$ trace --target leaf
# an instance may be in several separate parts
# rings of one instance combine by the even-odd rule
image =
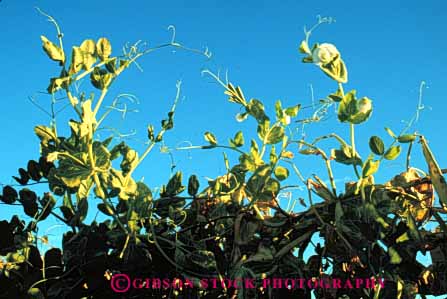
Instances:
[[[43,198],[42,199],[42,204],[41,202],[42,208],[42,210],[37,218],[40,221],[45,220],[49,215],[53,209],[56,204],[56,200],[55,199],[51,194],[52,193],[46,192],[48,193],[45,193]]]
[[[299,48],[299,52],[305,54],[311,54],[311,51],[306,41],[304,39],[300,44]]]
[[[127,147],[123,150],[122,155],[123,155],[123,159],[120,165],[120,167],[124,175],[127,175],[127,173],[135,168],[138,164],[139,159],[138,157],[138,153],[134,150]]]
[[[190,196],[194,196],[197,194],[199,187],[199,182],[196,175],[191,175],[188,181],[188,193]]]
[[[357,152],[354,159],[353,160],[351,150],[352,152],[352,147],[348,146],[349,145],[345,145],[340,149],[332,149],[331,152],[331,158],[332,158],[337,162],[347,165],[354,165],[352,164],[358,165],[362,165],[362,161]]]
[[[95,43],[93,40],[89,39],[84,41],[83,42],[80,47],[82,54],[83,63],[82,65],[84,69],[86,71],[90,69],[96,61],[95,53],[96,51],[95,47]]]
[[[93,71],[90,75],[90,79],[93,86],[98,89],[103,90],[108,88],[108,87],[111,83],[113,79],[113,74],[108,73],[106,69],[100,69],[99,67],[95,67]]]
[[[254,117],[258,122],[259,123],[263,122],[268,119],[264,111],[264,107],[263,103],[256,99],[251,99],[246,108],[248,113]]]
[[[287,178],[289,175],[289,170],[286,168],[281,166],[277,166],[274,171],[274,174],[277,179],[281,181],[287,179]]]
[[[341,122],[345,122],[350,120],[348,119],[357,112],[357,108],[355,96],[356,94],[356,90],[352,90],[345,94],[345,95],[339,105],[338,112],[338,118]]]
[[[112,48],[110,43],[108,39],[103,37],[99,39],[96,45],[96,51],[101,61],[104,61],[108,59],[112,52]]]
[[[353,115],[350,117],[349,121],[354,124],[359,124],[364,122],[368,120],[372,113],[372,102],[369,98],[365,97],[363,97],[363,98],[357,101],[357,112]]]
[[[369,141],[369,146],[372,152],[376,154],[377,155],[383,155],[384,153],[384,143],[380,137],[376,136],[372,136]]]
[[[80,71],[82,68],[84,64],[84,57],[82,51],[80,47],[74,47],[72,48],[71,63],[69,71],[69,74],[72,75]]]
[[[217,140],[214,134],[210,132],[205,132],[204,136],[205,140],[209,142],[210,144],[215,146],[216,144],[217,146]]]
[[[19,194],[20,200],[23,206],[25,214],[29,216],[34,218],[38,212],[37,197],[36,193],[26,188],[20,190]]]
[[[409,229],[410,234],[413,238],[415,240],[419,242],[421,242],[422,239],[420,233],[416,224],[415,220],[410,211],[407,211],[406,216],[407,225]]]
[[[63,64],[65,60],[65,56],[63,50],[50,41],[44,36],[41,36],[42,45],[44,50],[50,59],[60,62],[60,65],[64,65]]]
[[[81,181],[87,179],[91,174],[91,170],[89,167],[85,167],[81,165],[74,164],[66,158],[59,162],[60,166],[56,169],[55,176],[61,180],[67,187],[72,188],[78,188],[81,183]]]
[[[230,140],[230,144],[235,147],[240,147],[244,145],[244,137],[242,131],[238,131],[235,136],[234,139]]]
[[[94,156],[95,166],[102,169],[102,170],[106,170],[110,168],[111,167],[111,163],[110,158],[111,156],[108,150],[101,142],[95,141],[93,144],[93,152]]]
[[[278,143],[283,140],[284,134],[284,128],[281,126],[274,126],[270,131],[267,137],[266,144],[274,144]]]
[[[1,201],[2,201],[7,204],[13,204],[18,198],[18,194],[16,190],[10,186],[4,186],[3,189],[3,193],[1,197],[0,196]]]
[[[27,296],[28,299],[45,299],[45,298],[40,289],[35,287],[33,288],[28,289]]]
[[[246,113],[238,113],[235,118],[237,118],[235,119],[239,122],[242,122],[247,119],[247,118],[249,114],[245,112]]]
[[[369,176],[374,174],[378,171],[380,164],[380,160],[373,161],[372,159],[368,159],[365,163],[362,170],[362,176],[363,178],[367,178]]]
[[[339,200],[337,200],[335,208],[335,219],[336,227],[340,227],[342,224],[341,220],[344,215],[344,214],[341,203]]]
[[[386,132],[393,138],[396,139],[394,138],[398,138],[397,137],[391,129],[387,127],[385,127]]]
[[[299,111],[301,108],[301,104],[297,104],[299,105],[292,106],[285,109],[285,113],[286,115],[291,117],[295,117],[297,116]]]
[[[329,63],[320,65],[320,69],[327,75],[336,81],[340,83],[346,83],[348,80],[348,74],[345,63],[342,59],[338,57]]]
[[[41,174],[39,163],[33,160],[29,160],[28,164],[27,165],[27,171],[31,179],[37,182],[38,181],[42,178],[42,172]]]
[[[399,254],[396,249],[392,248],[394,247],[389,247],[388,250],[388,254],[390,258],[390,263],[393,264],[400,264],[402,260],[401,256]]]
[[[102,212],[103,213],[108,216],[112,216],[114,214],[112,208],[110,206],[103,203],[99,203],[97,206],[98,210]]]
[[[398,137],[398,142],[403,143],[408,143],[413,142],[416,138],[417,137],[413,134],[405,134],[407,135],[402,135]]]
[[[38,136],[41,141],[42,144],[46,146],[47,146],[49,141],[53,141],[57,140],[57,138],[53,130],[53,129],[50,128],[42,125],[39,125],[34,128],[34,131],[37,136]]]
[[[400,154],[401,153],[401,149],[400,145],[396,146],[393,146],[388,149],[385,153],[384,156],[385,159],[390,160],[395,160]]]
[[[424,137],[420,137],[420,141],[422,145],[423,154],[428,165],[429,169],[430,177],[437,194],[439,198],[440,203],[445,207],[447,207],[447,184],[440,168]]]
[[[174,196],[184,191],[185,187],[182,184],[182,172],[178,171],[175,175],[171,177],[171,178],[166,186],[166,194],[169,196]]]
[[[78,202],[76,216],[80,218],[78,219],[82,222],[85,218],[87,216],[88,208],[88,202],[87,198],[83,198]]]

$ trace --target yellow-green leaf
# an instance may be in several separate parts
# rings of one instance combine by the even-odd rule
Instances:
[[[384,156],[385,159],[390,160],[394,160],[398,157],[401,152],[401,148],[398,144],[398,146],[393,146],[388,149],[385,153]]]
[[[63,64],[65,60],[65,56],[63,50],[59,47],[50,41],[44,36],[41,36],[42,44],[44,50],[50,59],[60,62],[60,64]]]
[[[434,187],[438,195],[439,200],[444,207],[447,207],[447,184],[440,168],[425,139],[425,138],[421,137],[420,139],[422,146],[423,153],[429,168],[430,177]]]
[[[102,61],[106,60],[110,56],[112,52],[112,48],[110,43],[108,39],[106,38],[100,38],[97,43],[96,46],[96,51],[98,55],[101,60]]]
[[[209,142],[212,145],[217,145],[217,140],[214,134],[210,132],[205,132],[204,136],[205,140]]]
[[[274,171],[275,177],[279,180],[281,181],[286,179],[289,175],[289,170],[286,168],[281,166],[277,166]]]

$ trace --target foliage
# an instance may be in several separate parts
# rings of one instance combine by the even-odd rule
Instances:
[[[233,166],[225,154],[226,172],[201,187],[197,176],[191,175],[186,181],[181,171],[174,174],[155,198],[146,183],[135,181],[132,174],[154,147],[174,125],[175,109],[180,86],[174,104],[157,131],[152,124],[147,128],[148,146],[141,155],[124,142],[115,145],[112,138],[98,139],[96,133],[111,111],[100,112],[109,89],[122,72],[144,55],[163,47],[184,47],[174,41],[156,48],[141,50],[135,44],[119,56],[114,57],[109,39],[87,40],[72,48],[70,57],[63,48],[62,36],[56,23],[58,44],[42,36],[43,49],[49,58],[61,66],[60,74],[51,79],[47,90],[50,95],[64,93],[77,118],[68,121],[70,136],[60,136],[53,121],[50,126],[38,125],[33,129],[40,141],[39,160],[30,160],[14,179],[22,186],[4,186],[0,200],[7,205],[20,204],[31,220],[27,223],[16,216],[0,222],[1,246],[0,298],[102,298],[120,296],[110,288],[111,276],[122,272],[137,277],[197,279],[214,277],[263,279],[304,277],[349,279],[355,277],[386,279],[385,288],[333,289],[315,289],[316,298],[415,298],[415,294],[445,294],[447,290],[445,266],[447,252],[445,215],[447,202],[447,186],[440,168],[424,137],[418,134],[396,134],[386,128],[393,141],[387,146],[379,135],[369,138],[370,154],[364,159],[355,148],[355,127],[369,120],[373,110],[373,101],[365,96],[358,98],[355,90],[344,93],[343,86],[348,80],[348,70],[335,45],[324,43],[310,46],[309,40],[313,27],[299,47],[304,62],[314,64],[337,83],[337,88],[323,103],[338,106],[338,119],[349,127],[349,142],[334,133],[313,140],[295,139],[288,133],[301,110],[300,104],[285,108],[280,100],[276,102],[273,116],[268,114],[262,101],[246,98],[241,88],[208,71],[223,87],[229,101],[240,106],[243,112],[237,115],[239,122],[251,118],[256,125],[257,139],[248,140],[240,130],[224,145],[211,131],[203,134],[207,144],[197,147],[204,149],[223,148],[238,154],[238,161]],[[284,298],[289,297],[310,298],[311,289],[262,288],[185,288],[129,289],[126,298],[168,297],[193,298]],[[38,249],[38,225],[50,217],[56,217],[70,229],[64,234],[61,249],[53,248],[41,254]],[[284,182],[294,181],[308,189],[308,199],[298,199],[307,209],[295,213],[293,208],[283,209],[278,203],[279,195],[291,187]],[[376,183],[374,178],[385,161],[397,159],[404,146],[408,147],[406,170],[383,184]],[[315,155],[322,158],[329,184],[316,175],[306,180],[295,163],[304,155]],[[343,192],[337,189],[332,169],[333,163],[351,166],[358,180],[347,183]],[[419,139],[430,175],[410,166],[410,151]],[[88,78],[100,96],[88,95],[75,88],[83,78]],[[85,220],[89,210],[95,206],[108,220],[87,224]],[[426,268],[415,258],[418,252],[431,254],[433,264]],[[30,181],[49,185],[42,197],[29,188]],[[319,144],[326,139],[335,140],[337,148],[323,149]],[[425,230],[424,224],[433,219],[439,224],[434,230]],[[304,253],[309,248],[316,250],[314,255],[306,257]],[[311,242],[314,235],[321,237],[318,245]],[[435,207],[435,190],[440,206]]]

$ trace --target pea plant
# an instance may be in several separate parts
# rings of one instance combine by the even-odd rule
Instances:
[[[355,89],[345,92],[344,86],[348,81],[348,68],[334,43],[310,43],[313,30],[330,20],[323,18],[305,34],[299,48],[303,62],[318,68],[334,82],[334,90],[321,103],[321,109],[336,107],[337,120],[346,125],[346,132],[330,133],[312,140],[297,138],[292,132],[302,108],[301,103],[286,108],[278,99],[270,116],[261,100],[245,96],[241,87],[208,70],[203,71],[220,83],[229,102],[239,106],[242,112],[235,116],[238,121],[252,121],[255,125],[255,137],[249,141],[240,130],[227,143],[221,143],[212,132],[204,132],[205,145],[182,147],[177,150],[205,150],[222,149],[237,156],[236,164],[224,153],[225,173],[207,181],[202,187],[197,175],[191,174],[185,182],[179,170],[155,193],[144,182],[134,179],[136,167],[144,167],[143,161],[174,127],[174,116],[180,93],[180,83],[173,104],[160,126],[147,125],[147,148],[140,154],[124,141],[117,143],[112,136],[101,140],[98,132],[121,102],[114,100],[107,107],[108,92],[120,75],[142,57],[162,48],[175,47],[210,57],[210,53],[188,48],[177,42],[174,34],[171,42],[146,49],[141,43],[123,47],[123,54],[114,56],[108,38],[88,39],[66,51],[60,27],[52,17],[42,12],[56,26],[57,41],[41,36],[43,49],[49,59],[59,64],[61,72],[50,80],[47,91],[53,102],[56,96],[63,94],[72,110],[73,118],[61,124],[53,118],[49,125],[36,125],[34,131],[40,141],[39,159],[29,161],[14,178],[19,185],[4,185],[0,199],[4,205],[21,205],[29,218],[28,223],[15,215],[9,220],[0,220],[0,298],[90,298],[123,297],[110,287],[113,276],[124,273],[132,277],[170,279],[174,282],[166,288],[131,288],[123,295],[128,298],[311,298],[312,292],[316,298],[414,298],[447,293],[446,257],[447,252],[445,215],[447,211],[447,184],[426,139],[418,133],[409,133],[410,124],[399,134],[385,128],[392,141],[388,144],[379,136],[371,136],[368,143],[370,152],[362,156],[357,150],[355,128],[372,118],[373,100],[365,96],[359,97]],[[338,279],[372,278],[385,280],[385,285],[376,284],[373,288],[278,288],[262,285],[263,279],[277,278]],[[38,244],[46,240],[39,232],[39,226],[53,217],[66,226],[61,247],[40,252]],[[406,148],[406,168],[388,181],[377,183],[381,165],[400,156]],[[207,278],[224,279],[252,278],[256,286],[206,288],[198,282]],[[321,158],[323,173],[307,178],[299,171],[300,160],[309,154]],[[298,198],[286,208],[279,204],[279,196],[293,186],[303,186],[307,192],[307,198]],[[346,182],[341,191],[332,168],[336,163],[351,168],[355,180]],[[428,169],[427,173],[411,165],[410,154],[418,143],[421,147]],[[86,218],[92,210],[103,214],[104,221],[87,222]],[[432,265],[424,266],[417,258],[418,252],[431,255]],[[86,79],[97,92],[89,94],[79,88]],[[31,189],[34,184],[44,185],[48,190],[41,195]],[[194,287],[181,286],[176,279],[194,281]],[[63,137],[58,130],[64,124],[71,134]],[[294,207],[297,201],[305,208],[298,212]],[[326,146],[331,139],[337,147]],[[318,244],[313,241],[313,236],[319,236]],[[313,255],[304,254],[311,248]]]

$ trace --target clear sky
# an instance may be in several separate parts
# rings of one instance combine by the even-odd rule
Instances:
[[[226,140],[238,130],[255,130],[254,122],[239,124],[233,119],[239,108],[227,102],[222,89],[209,78],[201,76],[201,69],[228,70],[230,81],[241,86],[246,96],[260,99],[272,110],[277,99],[281,99],[285,106],[298,103],[311,104],[311,85],[316,101],[336,89],[336,84],[311,65],[302,64],[297,47],[303,36],[303,27],[314,25],[317,15],[334,17],[336,22],[319,28],[312,37],[313,41],[335,43],[341,52],[349,71],[349,81],[344,90],[357,89],[358,96],[367,96],[374,101],[373,118],[367,123],[358,127],[357,145],[361,154],[368,155],[367,144],[370,135],[378,135],[391,142],[383,129],[386,125],[397,132],[404,127],[402,121],[412,118],[418,101],[420,81],[425,81],[427,85],[423,92],[423,102],[427,107],[414,129],[427,137],[441,167],[446,167],[445,129],[447,70],[445,66],[447,43],[447,2],[443,0],[371,1],[233,1],[69,1],[63,2],[2,0],[0,4],[1,101],[3,111],[0,123],[1,157],[0,183],[13,183],[11,176],[30,159],[38,159],[39,143],[32,130],[36,124],[48,124],[50,118],[27,100],[32,95],[44,108],[49,108],[50,98],[41,92],[46,89],[50,77],[57,75],[58,67],[48,59],[41,49],[40,34],[55,40],[55,29],[33,7],[38,6],[55,17],[62,28],[67,48],[89,38],[109,37],[117,55],[125,42],[146,41],[152,46],[169,41],[171,37],[167,27],[172,24],[177,28],[177,40],[187,46],[202,49],[208,47],[213,54],[210,61],[199,55],[182,51],[163,50],[145,57],[139,62],[145,72],[141,73],[134,67],[121,76],[110,94],[131,93],[139,98],[138,113],[129,114],[124,123],[117,114],[108,124],[126,133],[136,129],[136,134],[128,140],[131,144],[142,150],[148,122],[157,125],[169,109],[176,92],[176,80],[182,80],[182,94],[185,98],[180,102],[175,121],[175,130],[167,135],[166,145],[171,148],[187,143],[203,144],[203,132],[212,130],[220,140]],[[176,168],[184,171],[186,176],[197,172],[202,178],[223,174],[225,168],[220,150],[212,151],[173,152]],[[170,155],[154,153],[137,173],[152,189],[167,181],[170,174]],[[329,119],[307,130],[309,138],[336,131],[344,137],[348,136],[348,126],[338,124],[335,114],[331,114]],[[306,177],[315,172],[324,177],[320,160],[306,157],[296,161]],[[404,158],[384,164],[382,175],[376,180],[385,181],[404,169]],[[416,166],[426,169],[419,146],[415,145],[413,160]],[[335,176],[341,180],[352,175],[347,167],[335,167]],[[67,110],[59,114],[59,129],[73,115]],[[1,206],[1,218],[8,218],[11,211]]]

